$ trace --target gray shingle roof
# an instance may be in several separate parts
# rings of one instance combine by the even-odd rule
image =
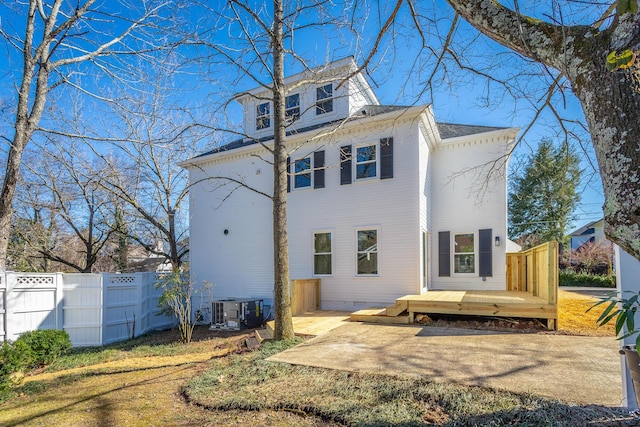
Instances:
[[[462,124],[444,123],[437,123],[438,130],[442,139],[445,139],[470,135],[506,129],[505,127],[493,127],[489,126],[469,125]]]
[[[504,127],[497,127],[470,125],[447,123],[436,123],[442,139],[445,139],[481,133],[505,129]],[[367,105],[353,115],[347,120],[352,121],[396,111],[405,110],[411,108],[407,106],[383,105]],[[212,154],[220,153],[272,140],[274,136],[270,135],[259,139],[252,139],[248,140],[242,139],[235,140],[231,142],[196,156],[195,158],[203,157]],[[335,120],[328,122],[322,123],[315,125],[293,130],[287,132],[287,136],[306,132],[330,126],[334,124],[342,122],[344,120]]]

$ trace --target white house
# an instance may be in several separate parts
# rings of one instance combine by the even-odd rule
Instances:
[[[287,79],[286,113],[289,120],[287,144],[290,155],[288,207],[288,229],[291,279],[321,277],[321,308],[350,310],[393,303],[396,298],[435,289],[470,289],[505,290],[507,202],[506,165],[518,129],[442,123],[436,123],[430,106],[382,106],[364,76],[360,72],[345,80],[358,68],[351,57]],[[214,284],[214,298],[263,298],[269,301],[273,296],[272,202],[264,194],[272,193],[273,177],[268,150],[273,134],[272,106],[268,91],[261,87],[238,95],[236,99],[243,106],[245,137],[181,163],[190,173],[190,269],[194,282],[208,281]]]
[[[594,221],[588,223],[569,234],[571,250],[577,250],[585,244],[589,242],[602,242],[607,240],[604,231],[604,218]]]

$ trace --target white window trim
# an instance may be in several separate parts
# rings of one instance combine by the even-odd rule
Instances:
[[[334,230],[330,229],[321,229],[319,230],[313,230],[311,234],[312,239],[311,244],[312,251],[311,258],[312,256],[311,265],[311,269],[312,277],[331,277],[334,275],[335,265],[335,235]],[[315,248],[315,241],[314,239],[316,234],[325,234],[327,233],[331,234],[331,253],[330,251],[331,259],[331,274],[315,274],[315,256],[316,255]]]
[[[379,225],[374,226],[359,226],[354,229],[354,248],[353,252],[354,256],[354,276],[357,278],[365,278],[380,277],[381,275],[380,250],[381,228]],[[358,274],[358,231],[367,231],[371,230],[375,230],[377,239],[376,247],[377,261],[377,274]]]
[[[301,103],[300,99],[301,97],[299,93],[294,93],[287,95],[285,98],[285,119],[287,123],[291,123],[295,121],[300,119],[302,113],[301,112],[301,107],[300,103]],[[298,95],[298,102],[297,106],[289,108],[286,108],[286,99],[291,96],[295,96],[293,95]],[[296,109],[297,107],[298,111],[298,112],[297,116],[288,116],[287,113],[292,110]]]
[[[352,182],[363,182],[375,180],[380,180],[380,145],[378,141],[374,143],[365,143],[359,144],[354,147],[355,149],[353,154],[352,152],[352,159],[353,163],[352,172]],[[357,158],[358,148],[368,147],[371,146],[375,146],[376,158],[375,162],[376,164],[376,175],[372,177],[358,178],[357,175],[358,164]]]
[[[272,108],[271,102],[267,101],[268,102],[261,102],[256,104],[255,113],[255,125],[256,131],[264,131],[272,128],[272,123],[273,119],[271,114]],[[268,110],[268,114],[264,115],[259,115],[259,107],[267,103]],[[269,119],[269,125],[261,128],[258,127],[259,120],[264,118]]]
[[[335,96],[333,83],[324,84],[316,86],[316,94],[314,108],[316,112],[315,116],[319,116],[332,113],[335,108],[335,102],[334,104]],[[318,99],[317,92],[318,89],[326,87],[327,86],[331,86],[331,96],[324,98]],[[332,106],[331,111],[323,111],[322,113],[318,113],[318,108],[319,104],[329,101],[330,99]]]
[[[464,277],[479,277],[479,252],[478,231],[459,231],[455,232],[451,231],[451,257],[450,261],[451,269],[451,276]],[[463,234],[472,234],[474,239],[474,273],[455,273],[455,254],[464,254],[462,253],[455,253],[455,236]]]
[[[314,163],[313,165],[314,160],[311,152],[309,155],[297,158],[292,161],[292,166],[293,170],[292,177],[293,182],[291,188],[298,191],[303,190],[314,189]],[[300,187],[296,187],[296,176],[300,175],[304,175],[309,173],[310,177],[310,183],[308,186]],[[296,162],[307,158],[309,158],[309,169],[303,172],[296,172]]]

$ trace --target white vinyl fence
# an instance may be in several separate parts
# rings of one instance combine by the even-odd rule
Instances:
[[[96,274],[74,273],[70,274],[18,273],[0,271],[0,342],[6,340],[15,340],[23,332],[40,329],[63,329],[69,333],[73,346],[97,346],[127,339],[144,333],[150,330],[170,328],[173,324],[173,318],[159,314],[158,300],[163,291],[153,288],[159,275],[152,273],[113,274],[108,273]]]

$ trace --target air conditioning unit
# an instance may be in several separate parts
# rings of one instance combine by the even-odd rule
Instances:
[[[213,300],[211,314],[211,330],[239,330],[243,328],[254,328],[262,326],[263,320],[263,300],[259,299],[250,299],[244,300],[232,298],[214,301]]]

